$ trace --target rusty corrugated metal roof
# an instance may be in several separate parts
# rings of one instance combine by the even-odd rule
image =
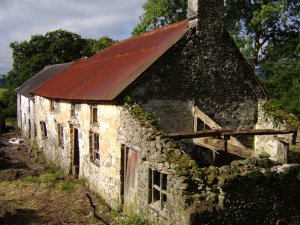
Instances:
[[[45,67],[30,78],[27,80],[20,86],[16,89],[16,93],[17,93],[24,96],[29,98],[31,96],[30,92],[32,91],[40,85],[42,84],[54,76],[70,66],[74,62],[69,62],[71,63],[56,64],[48,66]]]
[[[37,88],[33,92],[34,94],[46,97],[62,99],[79,100],[113,100],[164,53],[180,39],[189,29],[188,21],[184,20],[177,23],[137,36],[131,38],[118,43],[100,52],[89,58],[79,60],[66,70],[60,73]]]

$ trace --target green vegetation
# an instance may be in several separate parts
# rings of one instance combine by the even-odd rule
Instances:
[[[38,176],[31,175],[23,179],[23,182],[29,184],[36,184],[50,186],[54,186],[57,190],[62,191],[71,191],[75,189],[76,185],[75,183],[70,182],[66,181],[62,171],[54,169],[48,169],[46,170]]]
[[[90,39],[83,39],[80,35],[64,30],[57,30],[46,33],[45,35],[33,35],[29,41],[15,42],[11,43],[10,46],[13,52],[13,69],[8,72],[8,91],[0,94],[0,111],[2,108],[2,113],[7,117],[15,117],[16,99],[15,89],[33,75],[48,65],[63,63],[74,61],[84,56],[90,56],[103,49],[115,43],[116,41],[106,36],[99,39],[100,40]]]
[[[135,214],[127,216],[120,212],[113,211],[112,214],[112,216],[118,220],[117,224],[122,225],[149,225],[149,224],[141,215],[137,215]]]
[[[285,111],[280,109],[276,103],[275,104],[273,100],[266,102],[263,106],[264,111],[268,113],[268,114],[272,119],[275,124],[282,123],[286,124],[289,127],[294,129],[298,129],[300,126],[300,122],[296,116]]]

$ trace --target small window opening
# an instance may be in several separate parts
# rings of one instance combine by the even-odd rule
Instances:
[[[89,135],[90,152],[90,158],[92,162],[99,166],[100,162],[99,144],[99,135],[98,133],[90,132]]]
[[[74,103],[72,103],[71,106],[71,117],[75,117],[75,108],[76,104]]]
[[[52,113],[55,109],[55,103],[52,99],[50,102],[50,110]]]
[[[161,209],[163,209],[165,206],[167,199],[167,174],[162,173],[156,170],[150,169],[149,168],[150,187],[150,199],[149,203]]]
[[[91,105],[91,123],[93,124],[97,124],[98,122],[98,116],[97,118],[98,111],[97,106],[93,105],[92,107]]]
[[[29,126],[29,131],[28,129],[29,134],[28,135],[30,139],[31,137],[31,122],[29,118],[28,122]]]
[[[58,125],[58,142],[60,147],[63,148],[64,148],[64,136],[63,129],[63,125],[59,124]]]
[[[196,131],[211,130],[211,128],[204,122],[199,118],[197,116],[196,124],[197,122],[196,127]]]
[[[42,137],[42,139],[47,139],[48,138],[47,134],[47,130],[46,123],[42,121],[40,122]]]
[[[37,135],[37,130],[36,123],[34,123],[34,137],[38,136]]]

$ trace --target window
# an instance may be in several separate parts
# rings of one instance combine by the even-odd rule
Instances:
[[[76,104],[75,103],[71,103],[71,117],[75,117],[75,108]]]
[[[37,135],[37,132],[36,123],[34,123],[34,137],[38,136]]]
[[[28,122],[29,126],[28,133],[29,138],[31,138],[31,122],[29,118]]]
[[[99,165],[100,161],[99,144],[99,135],[98,133],[90,132],[89,135],[90,152],[90,157],[91,161],[95,163],[97,165]]]
[[[154,205],[154,206],[158,208],[163,209],[167,199],[167,174],[164,174],[156,170],[150,169],[149,168],[150,187],[150,199],[149,203]]]
[[[50,102],[50,111],[52,111],[52,113],[55,109],[55,103],[52,99]]]
[[[97,124],[98,123],[97,110],[98,112],[97,107],[98,106],[93,105],[91,107],[91,123],[93,124]]]
[[[196,121],[196,127],[195,125],[196,131],[208,130],[211,130],[211,128],[204,122],[199,118],[197,116]]]
[[[64,148],[64,136],[63,129],[63,125],[59,124],[58,125],[58,142],[60,147]]]
[[[53,100],[51,100],[50,103],[50,111],[53,112],[59,112],[59,102],[57,102]]]
[[[47,132],[46,123],[42,121],[40,122],[42,137],[42,139],[47,139]]]

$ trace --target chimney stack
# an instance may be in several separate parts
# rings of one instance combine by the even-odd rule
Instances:
[[[187,17],[189,21],[190,26],[196,27],[199,32],[211,32],[214,34],[222,34],[224,24],[223,20],[224,16],[224,0],[188,0],[188,4]]]

